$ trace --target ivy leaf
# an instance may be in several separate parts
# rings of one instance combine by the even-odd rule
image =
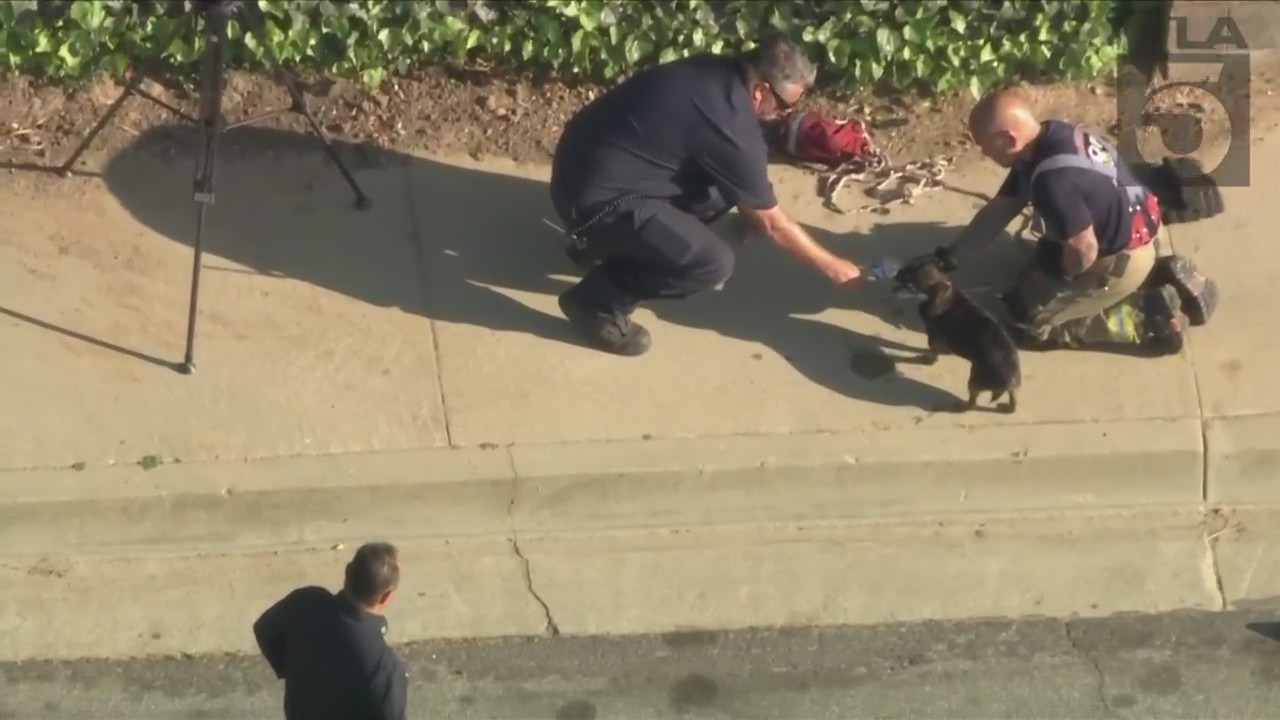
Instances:
[[[1118,52],[1110,18],[1115,2],[1027,2],[1023,0],[959,0],[920,2],[881,0],[775,3],[738,0],[639,3],[619,0],[541,0],[537,2],[498,2],[494,0],[255,0],[268,20],[267,48],[234,21],[229,28],[228,63],[257,66],[269,51],[303,71],[338,73],[368,83],[381,83],[391,74],[446,61],[470,61],[504,70],[548,69],[567,79],[616,79],[645,65],[707,50],[718,52],[751,47],[760,30],[772,25],[801,41],[814,58],[823,60],[823,89],[841,93],[863,89],[880,79],[901,87],[927,85],[939,91],[981,92],[996,78],[1024,75],[1038,79],[1092,77],[1106,72]],[[35,70],[57,79],[82,79],[102,70],[117,71],[133,57],[155,57],[177,75],[190,74],[204,40],[185,31],[196,2],[136,3],[129,0],[0,1],[0,65],[6,70]]]
[[[880,51],[884,57],[890,56],[896,51],[898,43],[898,39],[893,30],[885,26],[882,26],[876,30],[876,41]]]

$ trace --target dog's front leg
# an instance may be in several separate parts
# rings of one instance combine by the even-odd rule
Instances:
[[[927,338],[927,342],[928,350],[920,356],[919,362],[926,365],[931,365],[937,362],[940,356],[949,352],[949,349],[942,339],[931,333]]]
[[[920,317],[925,329],[927,341],[927,350],[921,353],[916,360],[919,364],[928,365],[936,364],[940,355],[948,353],[948,349],[930,321],[931,316],[927,313],[927,302],[919,308]]]

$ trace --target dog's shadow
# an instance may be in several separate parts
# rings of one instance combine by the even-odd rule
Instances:
[[[904,377],[900,366],[930,367],[942,362],[963,360],[951,352],[942,352],[936,355],[926,347],[917,347],[880,339],[877,344],[853,349],[850,361],[851,371],[865,379],[875,379],[889,376]],[[998,404],[974,404],[956,394],[947,393],[947,399],[928,409],[934,412],[948,412],[962,414],[975,412],[1007,415],[1016,411],[1016,401],[1011,403],[1007,398]],[[921,320],[918,325],[924,327]]]
[[[890,282],[860,283],[846,290],[836,290],[763,238],[755,234],[737,251],[735,273],[721,292],[709,292],[691,301],[662,301],[651,304],[654,314],[666,321],[685,326],[699,327],[738,339],[761,343],[776,352],[808,379],[846,397],[883,405],[916,407],[927,412],[951,412],[965,401],[954,393],[903,372],[928,353],[921,321],[916,314],[919,299],[892,294]],[[864,267],[876,259],[890,257],[901,261],[924,254],[950,242],[961,228],[934,222],[887,222],[859,233],[837,233],[810,226],[808,230],[826,247]],[[714,229],[725,238],[740,238],[746,222],[735,213],[715,224]],[[871,329],[876,320],[919,336],[902,341]],[[1006,271],[988,266],[985,272],[967,273],[970,280]],[[842,311],[853,311],[859,315],[838,318]],[[980,261],[990,266],[985,252]]]

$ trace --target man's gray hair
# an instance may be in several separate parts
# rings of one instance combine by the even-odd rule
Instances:
[[[780,33],[769,33],[761,38],[755,47],[743,53],[743,60],[748,70],[760,80],[769,83],[777,89],[788,87],[796,87],[807,90],[812,87],[816,79],[816,69],[800,48]]]

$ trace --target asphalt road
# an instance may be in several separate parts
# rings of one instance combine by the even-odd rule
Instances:
[[[1069,621],[1040,620],[902,624],[868,627],[714,633],[695,632],[664,636],[412,644],[400,648],[414,675],[409,714],[415,718],[507,718],[565,720],[675,718],[730,718],[776,720],[783,718],[1223,718],[1280,718],[1280,605],[1270,612],[1185,613]],[[259,657],[207,656],[128,661],[37,662],[0,664],[0,719],[280,718],[280,689]]]

